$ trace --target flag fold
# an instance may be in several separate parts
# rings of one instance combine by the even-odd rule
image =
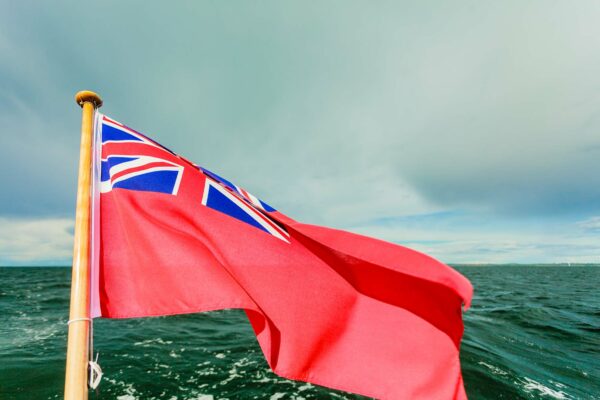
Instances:
[[[459,349],[463,332],[462,309],[470,304],[472,288],[468,280],[451,268],[428,256],[404,247],[352,233],[297,222],[226,179],[177,155],[146,136],[98,113],[95,140],[91,305],[93,317],[120,318],[158,316],[234,308],[244,309],[269,366],[280,376],[383,399],[466,399],[460,370]]]

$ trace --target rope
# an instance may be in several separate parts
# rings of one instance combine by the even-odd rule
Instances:
[[[89,359],[88,363],[89,367],[89,376],[88,385],[92,390],[97,388],[102,378],[103,374],[102,370],[98,362],[99,353],[96,353],[96,357],[94,361],[93,356],[94,351],[93,332],[93,320],[90,320],[89,345]]]
[[[70,325],[72,323],[86,321],[90,323],[89,342],[89,351],[88,349],[89,358],[88,362],[89,368],[89,376],[88,384],[91,389],[96,389],[98,386],[102,377],[103,373],[101,368],[97,361],[98,361],[98,352],[96,355],[96,360],[93,359],[93,319],[86,317],[82,317],[76,318],[67,321],[67,325]]]
[[[103,375],[102,369],[98,363],[98,354],[97,352],[95,361],[91,360],[89,362],[89,383],[88,381],[89,386],[92,390],[97,388],[100,382]]]
[[[67,322],[67,325],[70,325],[71,323],[83,321],[87,321],[91,322],[91,319],[86,317],[82,317],[80,318],[75,318]]]

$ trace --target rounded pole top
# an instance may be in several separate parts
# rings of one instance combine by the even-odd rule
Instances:
[[[91,102],[94,106],[96,108],[100,108],[102,105],[102,100],[99,95],[94,92],[90,91],[80,91],[75,95],[75,99],[77,103],[78,104],[82,107],[85,102]]]

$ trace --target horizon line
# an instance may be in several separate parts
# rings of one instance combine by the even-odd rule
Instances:
[[[583,262],[524,262],[484,263],[472,262],[460,263],[449,262],[444,264],[451,266],[477,267],[478,266],[568,266],[585,266],[600,267],[600,262],[589,262],[591,263]],[[72,268],[72,265],[0,265],[0,268]]]

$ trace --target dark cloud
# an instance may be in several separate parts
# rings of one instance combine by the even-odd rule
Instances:
[[[517,216],[526,212],[547,215],[576,213],[590,215],[599,211],[600,199],[598,144],[600,65],[599,3],[581,1],[575,5],[532,1],[525,5],[466,2],[462,6],[387,1],[370,8],[358,3],[307,5],[303,3],[236,4],[180,2],[176,6],[137,2],[4,3],[0,13],[0,116],[3,125],[0,143],[5,151],[0,163],[3,190],[0,196],[0,215],[69,215],[73,206],[80,116],[71,96],[84,87],[96,90],[105,98],[105,112],[246,187],[295,216],[329,223],[449,208],[474,209]]]

